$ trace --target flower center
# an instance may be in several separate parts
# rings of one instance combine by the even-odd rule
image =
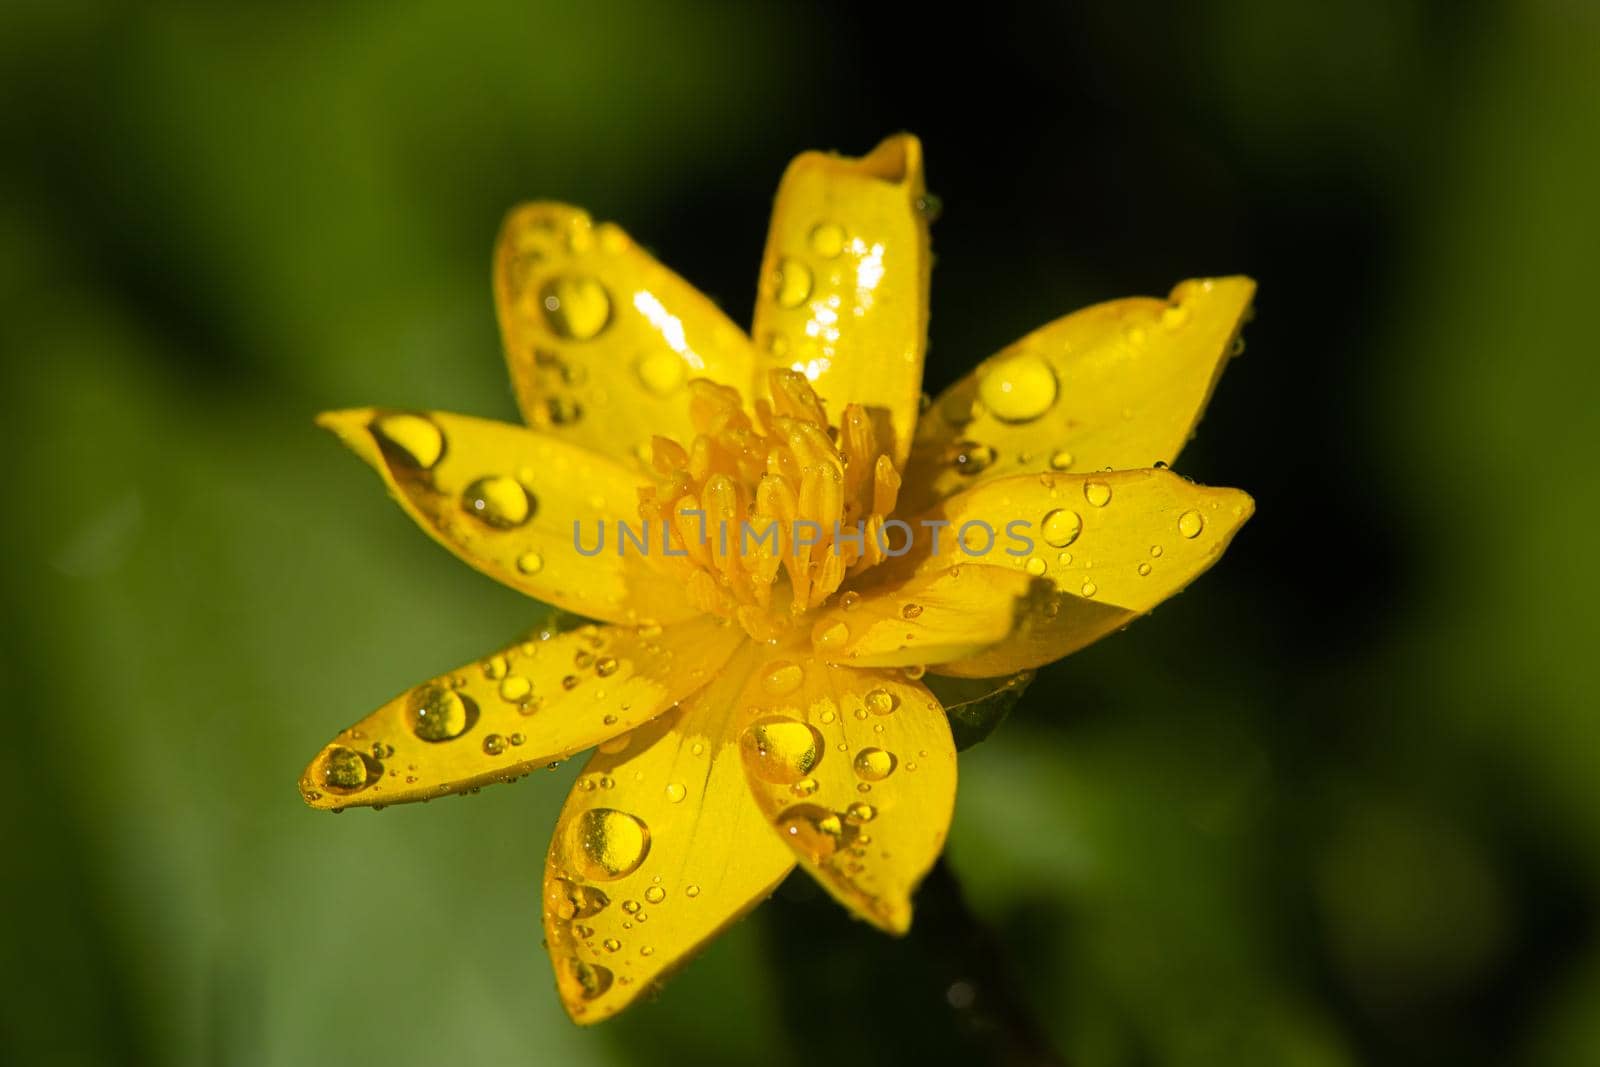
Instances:
[[[694,439],[687,448],[668,437],[653,437],[651,455],[657,483],[640,489],[640,514],[648,528],[665,530],[672,549],[649,558],[682,582],[701,610],[737,620],[754,639],[771,640],[835,593],[845,579],[883,560],[883,520],[893,512],[901,475],[879,442],[892,440],[884,413],[853,404],[844,407],[837,429],[829,425],[821,401],[802,374],[786,369],[770,372],[771,399],[756,400],[752,418],[737,390],[701,379],[689,383]]]

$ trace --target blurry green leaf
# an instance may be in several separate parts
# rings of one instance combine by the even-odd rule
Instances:
[[[927,675],[923,680],[945,708],[958,751],[966,749],[986,739],[1008,715],[1035,677],[1035,672],[1031,670],[994,678],[962,678]]]

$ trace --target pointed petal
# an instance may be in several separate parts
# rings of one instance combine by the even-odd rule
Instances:
[[[996,567],[951,565],[901,581],[864,590],[846,606],[843,602],[819,614],[811,632],[815,656],[828,662],[859,667],[892,667],[935,664],[965,658],[1005,639],[1012,632],[1034,579],[1022,571]]]
[[[922,519],[948,521],[959,535],[941,540],[940,553],[906,558],[885,566],[890,575],[897,568],[928,572],[954,564],[1025,572],[1048,580],[1055,591],[1050,597],[1029,596],[1017,629],[1002,642],[969,658],[934,667],[940,673],[967,676],[992,676],[1037,667],[1066,655],[1123,626],[1181,590],[1218,560],[1234,535],[1253,512],[1253,500],[1240,490],[1199,486],[1168,470],[1135,470],[1083,475],[1063,474],[1020,475],[989,481],[945,500]],[[980,520],[991,529],[1008,531],[991,551],[973,556],[959,532],[965,524]],[[1024,556],[1010,556],[999,545],[1023,546],[1029,549]]]
[[[692,440],[684,383],[696,376],[747,389],[756,363],[748,338],[702,293],[653,259],[613,223],[594,224],[586,212],[560,203],[539,202],[522,205],[508,214],[496,244],[493,275],[496,304],[509,368],[519,403],[529,425],[632,464],[654,434]]]
[[[563,809],[546,861],[543,924],[563,1003],[576,1022],[596,1023],[624,1008],[748,910],[767,897],[793,866],[793,856],[774,836],[748,795],[735,743],[734,724],[738,696],[755,656],[752,645],[705,689],[646,726],[603,746],[589,762]]]
[[[911,894],[943,848],[955,797],[956,755],[948,724],[938,702],[926,688],[898,671],[852,669],[806,659],[804,645],[795,643],[771,652],[739,702],[744,725],[738,738],[750,791],[782,840],[787,842],[806,869],[836,898],[858,916],[895,935],[906,933],[911,921]]]
[[[1028,471],[1081,471],[1137,469],[1172,463],[1195,428],[1246,320],[1256,285],[1246,277],[1189,280],[1175,287],[1169,299],[1129,298],[1096,305],[1059,319],[1010,345],[942,394],[922,418],[906,479],[906,510],[917,510],[977,482]]]
[[[529,596],[587,617],[622,623],[677,621],[697,614],[674,583],[655,570],[641,552],[618,553],[616,521],[625,519],[638,528],[636,491],[644,476],[577,445],[515,425],[445,413],[420,414],[370,409],[354,409],[323,414],[317,421],[381,474],[401,506],[430,536],[483,573]],[[591,550],[602,524],[608,531],[604,550],[589,556],[577,549]]]
[[[895,464],[904,464],[916,422],[926,338],[930,257],[920,142],[905,133],[886,140],[859,160],[816,151],[804,153],[791,162],[780,185],[763,260],[753,335],[769,367],[788,367],[805,374],[825,402],[831,419],[838,420],[848,403],[886,411],[892,426]],[[767,388],[763,375],[756,389]]]
[[[562,634],[548,627],[477,662],[435,678],[400,695],[335,738],[307,767],[300,781],[301,794],[314,808],[337,809],[423,800],[513,778],[593,746],[648,721],[705,685],[743,640],[742,632],[719,621],[702,618],[664,628],[639,629],[586,625]]]

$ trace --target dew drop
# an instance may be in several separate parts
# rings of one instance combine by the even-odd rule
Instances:
[[[441,742],[460,736],[469,726],[469,705],[465,698],[447,687],[435,684],[428,684],[414,691],[409,701],[408,716],[412,730],[422,741]]]
[[[532,694],[532,684],[528,678],[519,674],[508,674],[500,681],[498,692],[501,699],[510,703],[520,704],[528,699]]]
[[[1096,507],[1105,507],[1109,502],[1113,492],[1107,483],[1099,481],[1089,481],[1084,483],[1083,489],[1084,495],[1089,504]]]
[[[663,902],[666,896],[665,890],[661,887],[657,885],[652,885],[645,890],[644,895],[646,901],[651,904],[659,904]]]
[[[854,823],[865,823],[873,820],[877,813],[876,808],[869,804],[861,802],[854,802],[847,809],[847,816]]]
[[[790,788],[791,793],[798,797],[806,797],[815,794],[820,787],[818,782],[815,778],[807,777],[793,784]]]
[[[1061,471],[1069,469],[1072,465],[1074,461],[1074,456],[1070,451],[1064,450],[1057,450],[1050,456],[1050,465],[1054,470]]]
[[[593,880],[612,880],[626,876],[639,867],[649,850],[650,838],[648,829],[642,821],[633,815],[612,808],[592,808],[577,815],[569,821],[566,830],[568,852],[575,869],[586,878]]]
[[[602,947],[608,952],[615,953],[621,949],[621,942],[615,938],[607,938],[602,943]]]
[[[668,396],[679,390],[686,380],[687,372],[685,362],[677,353],[670,351],[659,351],[641,357],[635,368],[639,380],[649,392],[658,396]]]
[[[1190,539],[1196,538],[1203,530],[1205,523],[1202,514],[1195,510],[1187,510],[1178,519],[1178,530],[1183,537]]]
[[[879,781],[889,776],[893,771],[897,763],[896,757],[884,749],[869,747],[858,752],[853,762],[855,773],[861,778],[867,781]]]
[[[823,222],[815,226],[810,232],[809,243],[813,252],[824,258],[833,258],[840,254],[844,246],[846,234],[841,226],[830,222]]]
[[[495,681],[504,677],[508,669],[508,662],[505,656],[501,654],[495,654],[484,661],[481,665],[482,673],[487,680]]]
[[[833,812],[813,804],[799,804],[786,809],[776,820],[779,831],[796,847],[819,861],[831,856],[842,847],[847,847],[854,839],[858,831]]]
[[[1030,575],[1036,577],[1041,577],[1046,574],[1048,567],[1044,559],[1038,556],[1033,556],[1028,559],[1025,565],[1025,571]]]
[[[913,620],[920,616],[924,610],[922,606],[914,602],[903,605],[901,612],[902,617],[907,620]]]
[[[558,917],[567,920],[589,918],[603,910],[610,902],[606,894],[595,887],[585,885],[563,878],[554,878],[549,888],[548,895]]]
[[[568,958],[558,972],[558,983],[562,988],[563,995],[568,1000],[592,1001],[604,994],[613,985],[614,975],[608,968],[582,960],[574,956]]]
[[[803,669],[797,664],[787,661],[780,661],[770,664],[762,679],[762,687],[768,693],[775,696],[781,696],[794,691],[800,684],[803,679]]]
[[[991,446],[977,442],[964,440],[953,443],[946,451],[946,460],[960,475],[971,476],[980,473],[991,465],[995,458],[995,451]]]
[[[326,750],[322,758],[321,779],[328,789],[345,792],[353,792],[365,788],[369,783],[369,770],[366,761],[361,754],[345,746],[333,745]]]
[[[690,884],[686,886],[684,891],[686,896],[690,898],[694,898],[698,896],[701,891],[699,886],[694,884]]]
[[[844,611],[848,612],[854,609],[857,605],[861,598],[859,593],[854,591],[846,591],[841,598],[841,605]]]
[[[378,416],[369,423],[369,429],[382,450],[394,463],[417,470],[426,471],[436,466],[444,454],[445,440],[442,431],[431,419],[421,415],[405,413],[392,413]]]
[[[506,739],[498,734],[491,733],[484,738],[482,746],[486,755],[495,756],[502,754],[506,748]]]
[[[605,656],[597,660],[594,665],[595,671],[600,678],[609,677],[617,671],[619,666],[618,660],[613,657]]]
[[[773,283],[774,298],[780,307],[789,308],[798,307],[811,293],[813,282],[811,271],[805,264],[797,260],[785,257],[779,262]]]
[[[842,622],[829,620],[825,618],[818,621],[813,627],[811,636],[813,641],[820,649],[836,649],[840,647],[848,640],[849,634],[848,627]]]
[[[1024,353],[1002,360],[989,369],[980,382],[979,397],[988,410],[999,420],[1010,423],[1028,422],[1038,418],[1050,409],[1058,396],[1058,385],[1055,373],[1047,361],[1035,354]]]
[[[539,573],[544,568],[544,560],[541,554],[535,551],[530,551],[519,556],[516,562],[518,570],[525,575],[533,575]]]
[[[682,783],[674,782],[668,784],[664,789],[665,796],[671,803],[679,803],[683,801],[687,794],[686,788]]]
[[[1086,598],[1092,598],[1097,594],[1098,590],[1096,584],[1091,581],[1085,581],[1081,587],[1081,594]]]
[[[534,500],[522,485],[514,479],[503,475],[483,477],[471,483],[463,493],[461,503],[463,509],[489,526],[504,529],[521,525],[531,517],[535,509]]]
[[[1077,512],[1067,509],[1054,509],[1045,515],[1041,524],[1041,530],[1044,540],[1053,547],[1063,548],[1073,543],[1081,533],[1082,525],[1082,518]]]
[[[793,784],[806,777],[821,759],[824,749],[823,739],[816,729],[808,724],[783,716],[771,716],[759,720],[747,727],[740,736],[740,748],[747,765],[753,773],[765,781],[781,784]]]
[[[1137,573],[1141,576],[1148,576],[1152,570],[1151,564],[1147,562],[1141,562],[1137,568]]]
[[[895,695],[885,688],[874,688],[865,695],[864,702],[868,710],[877,715],[886,715],[892,713],[898,705],[899,701]]]
[[[588,341],[599,335],[607,326],[611,317],[611,300],[604,286],[594,278],[583,275],[562,275],[548,281],[542,288],[541,298],[546,320],[551,330],[560,338],[576,341]]]

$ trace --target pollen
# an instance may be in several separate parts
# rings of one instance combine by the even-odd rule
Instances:
[[[884,559],[883,520],[894,511],[901,475],[880,443],[892,440],[886,413],[854,404],[844,407],[836,427],[829,423],[822,403],[802,373],[780,368],[769,373],[770,399],[757,399],[749,410],[737,389],[703,380],[689,382],[691,420],[696,434],[688,446],[659,435],[652,440],[651,457],[656,482],[639,489],[640,515],[649,528],[663,530],[671,551],[653,554],[650,560],[681,582],[702,610],[736,620],[758,641],[775,637],[807,612],[824,604],[846,580]]]

